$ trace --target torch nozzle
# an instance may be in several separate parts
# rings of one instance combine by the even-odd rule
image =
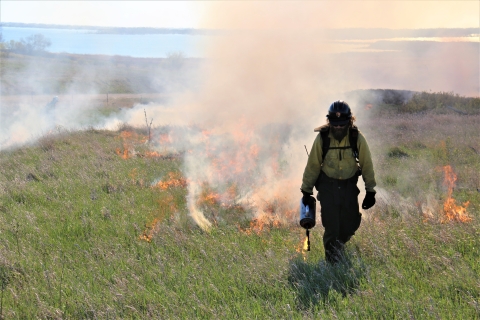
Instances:
[[[310,251],[310,244],[309,233],[310,235],[309,229],[306,230],[307,242],[307,251]]]

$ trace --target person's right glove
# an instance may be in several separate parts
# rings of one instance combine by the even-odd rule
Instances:
[[[303,205],[306,206],[310,204],[311,203],[316,201],[314,197],[313,198],[312,193],[304,192],[306,191],[301,190],[302,194],[303,194],[302,201]]]
[[[364,199],[362,204],[362,208],[365,209],[369,209],[374,206],[376,202],[375,197],[375,192],[369,192],[367,191]]]

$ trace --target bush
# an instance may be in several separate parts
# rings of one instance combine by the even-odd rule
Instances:
[[[459,113],[465,113],[478,114],[480,111],[480,98],[470,97],[463,97],[453,93],[454,92],[446,92],[432,93],[423,92],[419,93],[415,93],[410,100],[404,104],[399,108],[399,112],[416,113],[436,109],[443,110],[448,109],[453,110]]]
[[[409,154],[405,152],[401,149],[398,147],[392,147],[388,153],[388,156],[391,158],[405,158],[409,157]]]

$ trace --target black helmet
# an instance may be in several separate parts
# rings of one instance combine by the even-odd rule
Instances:
[[[335,125],[344,125],[350,122],[352,115],[349,105],[344,101],[340,100],[339,100],[332,103],[329,108],[327,117],[329,121],[330,124]]]

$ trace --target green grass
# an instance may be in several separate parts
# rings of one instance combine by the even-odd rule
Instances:
[[[147,146],[139,128],[130,142],[138,153],[127,159],[120,157],[125,146],[120,132],[93,130],[60,133],[44,137],[34,145],[0,153],[0,245],[1,317],[7,319],[110,319],[189,318],[216,319],[354,318],[365,319],[480,319],[480,225],[478,181],[479,161],[468,145],[479,147],[478,136],[459,142],[449,138],[449,126],[443,131],[421,129],[420,140],[415,122],[409,131],[385,121],[379,126],[365,130],[367,137],[381,131],[383,140],[371,139],[379,186],[391,192],[391,199],[380,198],[348,245],[346,260],[335,267],[325,263],[321,238],[323,229],[318,225],[311,233],[312,252],[298,253],[305,231],[294,225],[267,228],[261,233],[247,232],[249,220],[245,209],[205,205],[208,210],[226,218],[208,233],[194,225],[186,207],[186,186],[173,186],[164,190],[150,186],[159,179],[167,180],[171,171],[181,178],[182,157],[146,157]],[[441,203],[445,195],[442,172],[435,169],[446,164],[454,166],[458,179],[454,196],[459,202],[470,200],[469,213],[474,219],[468,223],[440,223],[438,219],[426,219],[413,203],[429,192]],[[465,125],[463,130],[467,133],[478,129]],[[410,156],[398,157],[397,148]],[[150,242],[141,239],[142,234],[151,236]],[[403,138],[396,139],[398,131],[404,132]],[[412,206],[405,205],[405,200],[410,198]]]

